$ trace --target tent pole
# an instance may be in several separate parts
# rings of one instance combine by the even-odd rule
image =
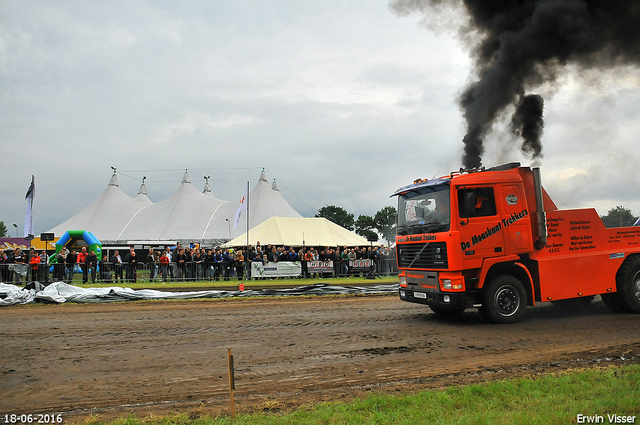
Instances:
[[[249,181],[247,181],[247,210],[246,219],[247,223],[246,230],[247,228],[246,235],[246,239],[245,256],[248,252],[249,240],[249,214],[250,208],[249,210],[250,204],[249,206],[250,196],[249,185]]]

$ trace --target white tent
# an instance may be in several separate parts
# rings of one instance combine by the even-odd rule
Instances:
[[[145,183],[143,183],[136,198],[132,198],[124,193],[119,187],[117,176],[114,172],[106,189],[100,194],[96,200],[70,219],[48,231],[48,233],[53,233],[57,236],[61,236],[69,230],[88,230],[95,234],[92,229],[99,229],[101,235],[108,236],[114,238],[125,228],[130,219],[142,210],[152,204],[147,195]]]
[[[249,245],[255,245],[259,241],[263,246],[268,244],[299,247],[300,246],[326,246],[330,247],[345,246],[365,246],[370,244],[366,239],[324,218],[284,217],[271,217],[249,231]],[[239,247],[247,245],[247,233],[228,241],[224,246],[233,247]]]
[[[89,230],[105,245],[124,245],[130,241],[154,243],[165,241],[178,241],[183,243],[198,242],[208,246],[217,245],[247,231],[246,209],[235,227],[235,218],[241,198],[234,201],[224,201],[215,198],[207,180],[203,193],[194,188],[186,171],[179,187],[173,195],[162,201],[153,204],[148,197],[144,182],[136,198],[132,198],[123,193],[118,186],[117,176],[115,171],[107,188],[93,203],[65,222],[48,231],[59,236],[70,230]],[[249,207],[250,229],[270,217],[302,217],[283,198],[274,182],[273,187],[268,183],[263,170],[257,183],[250,192],[247,200]]]

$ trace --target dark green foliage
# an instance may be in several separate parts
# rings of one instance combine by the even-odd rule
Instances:
[[[628,209],[621,206],[616,206],[608,211],[607,215],[600,216],[606,228],[621,227],[627,227],[632,226],[638,219],[638,217],[633,215],[632,211]]]

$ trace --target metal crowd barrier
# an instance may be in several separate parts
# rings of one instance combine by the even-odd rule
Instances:
[[[170,263],[165,266],[159,263],[147,263],[139,262],[134,265],[127,263],[115,263],[100,261],[96,268],[87,267],[87,283],[93,282],[102,284],[146,282],[179,281],[205,281],[230,279],[237,280],[238,276],[235,263],[227,271],[221,263],[198,263],[190,262],[181,264]],[[7,263],[0,263],[0,282],[21,285],[37,280],[43,282],[63,281],[70,284],[79,284],[84,282],[84,267],[80,264],[40,264],[35,271],[29,264],[23,265]],[[349,261],[340,260],[333,263],[332,271],[314,272],[309,270],[303,261],[301,278],[335,277],[339,278],[362,277],[383,277],[394,276],[398,274],[395,258],[372,261],[370,267],[350,267]],[[250,262],[245,262],[242,273],[244,279],[250,279]]]

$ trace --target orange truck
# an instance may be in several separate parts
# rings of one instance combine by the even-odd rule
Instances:
[[[440,178],[420,180],[399,189],[392,196],[398,196],[396,251],[400,285],[399,296],[402,301],[426,304],[437,314],[443,316],[459,315],[467,308],[477,308],[486,320],[493,323],[513,323],[521,319],[528,305],[545,302],[588,303],[597,295],[614,312],[640,313],[640,227],[606,228],[594,208],[559,210],[542,186],[539,168],[522,167],[519,163],[511,163],[488,169],[463,169]]]

